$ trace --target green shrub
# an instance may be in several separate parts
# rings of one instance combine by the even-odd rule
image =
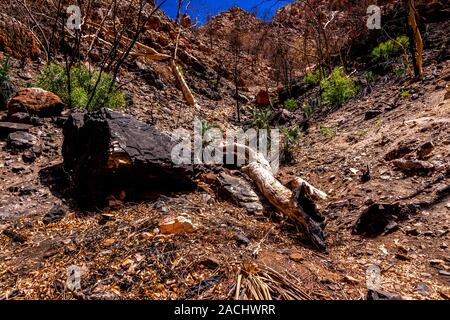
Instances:
[[[283,152],[281,160],[282,160],[282,163],[288,164],[292,163],[294,159],[294,155],[292,151],[292,148],[297,141],[302,135],[300,130],[297,126],[292,128],[283,128],[282,131],[284,133],[285,139],[283,148]]]
[[[399,78],[405,75],[406,73],[406,69],[403,67],[398,67],[394,69],[394,72],[398,78]]]
[[[357,87],[353,79],[345,74],[343,67],[336,67],[333,71],[330,78],[322,80],[321,83],[322,89],[323,87],[322,99],[325,104],[337,105],[341,105],[347,101],[354,96],[357,92]]]
[[[298,103],[296,99],[292,98],[290,98],[284,102],[284,105],[285,109],[291,112],[293,112],[297,110],[298,108]]]
[[[410,91],[407,89],[402,88],[399,93],[400,95],[400,97],[405,98],[409,98],[411,95]]]
[[[307,102],[305,102],[303,106],[303,109],[305,117],[308,121],[311,120],[312,116],[313,116],[315,111],[313,107]]]
[[[373,49],[372,53],[372,57],[374,61],[389,61],[391,57],[401,51],[406,47],[409,46],[409,38],[403,35],[396,38],[396,40],[388,40],[385,42],[380,43],[377,47]]]
[[[335,137],[337,134],[337,129],[333,127],[322,126],[321,124],[320,129],[320,131],[321,135],[326,136]]]
[[[310,85],[314,86],[318,85],[320,81],[323,77],[324,76],[324,72],[322,68],[320,68],[314,73],[310,72],[305,75],[304,79],[304,83]]]
[[[379,78],[379,76],[375,73],[371,71],[368,71],[363,74],[364,79],[365,79],[368,85],[370,85],[376,82]]]
[[[61,97],[64,102],[78,108],[85,108],[89,111],[94,111],[103,107],[107,107],[113,109],[118,109],[123,108],[126,104],[125,96],[123,92],[118,90],[115,82],[110,93],[110,87],[113,80],[112,76],[108,73],[97,71],[90,71],[86,66],[82,64],[72,67],[70,74],[70,78],[71,92],[69,97],[68,80],[66,69],[64,65],[50,64],[43,68],[34,85],[48,91],[52,92]],[[89,103],[89,98],[92,101]]]
[[[253,116],[252,127],[259,129],[268,129],[269,127],[269,119],[271,115],[272,114],[270,110],[258,110],[256,107],[253,112]]]
[[[9,57],[5,57],[0,63],[0,108],[4,108],[5,107],[7,102],[12,95],[14,90],[14,88],[9,76],[10,65],[9,61]]]
[[[286,141],[285,148],[289,148],[291,146],[301,137],[301,133],[299,128],[297,127],[293,127],[295,128],[284,128],[283,131],[285,135],[286,139]]]
[[[367,136],[369,132],[367,130],[363,129],[361,130],[356,132],[356,136],[357,135],[362,138]]]

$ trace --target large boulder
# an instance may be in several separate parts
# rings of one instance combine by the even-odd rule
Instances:
[[[56,116],[61,113],[65,106],[60,97],[52,93],[39,88],[27,88],[19,91],[11,99],[8,104],[8,116],[21,112],[27,112],[31,115],[43,117],[50,116]]]
[[[73,113],[68,119],[64,127],[64,140],[62,152],[64,159],[64,166],[71,176],[74,187],[75,195],[82,206],[103,205],[106,199],[118,194],[125,195],[126,200],[133,200],[142,199],[155,192],[188,190],[194,187],[191,177],[193,169],[192,165],[180,166],[173,164],[171,155],[172,149],[178,142],[172,135],[162,132],[155,127],[136,120],[130,116],[107,109],[102,109],[95,113]]]

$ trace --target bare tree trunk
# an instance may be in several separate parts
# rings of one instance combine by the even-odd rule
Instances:
[[[273,175],[266,165],[256,161],[251,163],[246,167],[242,169],[253,181],[265,198],[277,209],[286,216],[294,220],[301,228],[302,236],[309,241],[319,250],[326,251],[326,246],[322,228],[318,222],[314,220],[313,216],[305,211],[301,205],[301,201],[305,196],[313,204],[313,198],[323,197],[326,196],[323,192],[315,188],[308,184],[303,180],[299,179],[299,188],[301,194],[299,199],[298,195],[281,184]]]
[[[408,15],[408,31],[410,42],[410,49],[412,57],[415,76],[419,79],[423,79],[423,41],[418,25],[419,16],[416,10],[414,0],[406,0],[406,3]]]
[[[175,61],[176,60],[171,59],[170,61],[170,65],[172,72],[176,78],[177,81],[183,93],[183,95],[188,104],[195,107],[198,107],[195,98],[192,93],[178,67]]]
[[[291,185],[295,192],[290,190],[274,177],[270,164],[262,154],[242,144],[234,143],[231,145],[222,145],[225,154],[232,148],[234,154],[244,154],[249,164],[242,169],[254,183],[262,194],[279,212],[295,221],[303,238],[315,246],[318,250],[327,251],[323,230],[318,218],[319,214],[313,200],[324,199],[328,196],[324,192],[317,189],[301,178],[296,178],[291,181]]]

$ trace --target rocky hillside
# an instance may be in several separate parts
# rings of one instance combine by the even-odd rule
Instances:
[[[401,1],[382,1],[384,30],[368,31],[360,14],[366,10],[364,2],[347,12],[350,1],[297,1],[280,9],[271,22],[263,22],[236,6],[218,15],[199,28],[193,26],[185,15],[180,26],[152,5],[144,5],[142,20],[130,19],[126,12],[140,9],[122,0],[115,20],[106,1],[96,1],[79,33],[51,22],[58,9],[43,1],[0,1],[0,83],[0,299],[263,299],[450,299],[450,218],[450,40],[449,5],[442,1],[416,1],[424,45],[423,79],[415,78],[408,46],[395,45],[406,38],[406,13]],[[172,152],[182,139],[191,142],[195,119],[200,120],[200,132],[216,129],[278,128],[281,132],[281,169],[273,174],[265,157],[252,159],[252,149],[245,149],[247,166],[174,163]],[[75,94],[69,94],[64,74],[73,59]],[[379,273],[375,287],[367,287],[367,269]],[[118,60],[116,56],[126,57],[117,66],[116,82],[102,82],[101,74],[112,77]],[[108,93],[106,98],[86,94],[95,87]],[[80,275],[80,283],[70,281],[73,271]],[[391,47],[378,58],[374,51]],[[237,121],[236,99],[239,104],[241,122]],[[120,104],[114,111],[104,106]],[[233,144],[231,153],[238,152],[239,146]],[[106,89],[116,87],[115,96]],[[40,13],[31,18],[28,12]]]

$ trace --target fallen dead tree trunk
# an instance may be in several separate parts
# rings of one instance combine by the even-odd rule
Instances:
[[[182,91],[183,95],[185,99],[188,104],[197,108],[198,108],[197,102],[196,102],[195,98],[192,93],[184,78],[175,62],[175,60],[171,59],[170,62],[170,67]]]
[[[320,222],[320,216],[315,208],[309,212],[305,211],[301,204],[306,203],[315,203],[311,200],[314,196],[307,184],[301,184],[296,192],[293,192],[281,184],[264,165],[257,162],[253,162],[243,169],[248,176],[254,181],[259,190],[272,205],[282,213],[296,222],[301,227],[301,231],[305,239],[310,241],[316,248],[322,251],[326,251],[325,237]]]
[[[120,200],[129,200],[146,198],[153,191],[175,191],[195,188],[191,178],[192,172],[192,166],[177,166],[172,162],[171,153],[173,147],[177,142],[172,136],[127,115],[107,109],[103,109],[96,113],[75,113],[71,115],[65,125],[64,130],[63,156],[65,169],[69,172],[73,183],[75,195],[82,206],[102,206],[112,196]]]
[[[318,249],[322,251],[326,251],[325,239],[323,229],[321,223],[325,220],[318,211],[314,201],[316,199],[325,199],[327,196],[324,192],[319,190],[301,178],[295,178],[292,184],[295,188],[295,192],[290,190],[274,177],[269,162],[265,159],[263,155],[246,146],[234,143],[233,146],[223,146],[224,152],[231,149],[235,153],[245,154],[250,163],[242,169],[254,183],[265,198],[281,213],[295,221],[300,228],[304,238],[309,241]]]

